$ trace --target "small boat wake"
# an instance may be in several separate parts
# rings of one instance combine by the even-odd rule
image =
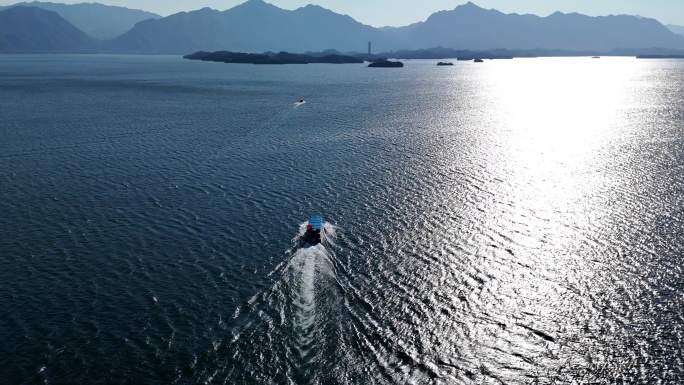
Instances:
[[[316,329],[315,325],[320,323],[317,310],[317,286],[325,285],[329,279],[335,280],[335,274],[329,256],[321,245],[299,250],[288,263],[286,280],[291,296],[291,302],[282,309],[285,313],[290,315],[291,323],[294,333],[292,342],[301,358],[307,357],[315,347],[316,335]]]
[[[309,221],[302,223],[297,234],[292,240],[294,246],[286,255],[292,256],[279,265],[271,274],[278,276],[273,286],[251,298],[234,316],[237,326],[234,330],[230,348],[231,356],[225,367],[226,383],[313,383],[321,381],[332,373],[332,368],[325,368],[333,364],[325,360],[337,346],[335,342],[341,332],[339,323],[340,315],[343,310],[341,288],[335,268],[333,248],[335,240],[335,226],[313,216]],[[311,234],[313,227],[320,229],[318,242],[312,241]],[[243,378],[248,372],[250,378]]]

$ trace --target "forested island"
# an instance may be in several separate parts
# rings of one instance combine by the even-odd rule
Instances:
[[[400,68],[404,66],[403,62],[397,61],[390,61],[386,59],[382,58],[370,63],[367,67],[388,68]]]
[[[357,63],[365,62],[361,59],[350,56],[336,54],[332,54],[321,56],[316,56],[283,52],[272,54],[267,53],[261,54],[245,53],[225,51],[209,52],[199,51],[191,54],[183,56],[184,59],[231,63],[262,64],[299,64],[322,63],[338,64]]]

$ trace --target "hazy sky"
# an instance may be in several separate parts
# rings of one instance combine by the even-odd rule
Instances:
[[[506,13],[529,13],[541,16],[546,16],[556,11],[567,13],[576,12],[593,16],[603,16],[611,14],[621,14],[638,15],[657,19],[664,24],[684,25],[684,0],[473,0],[474,3],[483,8],[493,8]],[[316,4],[340,14],[347,14],[360,22],[377,27],[384,26],[402,26],[424,20],[431,14],[437,11],[454,9],[457,5],[464,4],[468,0],[287,0],[264,0],[283,9],[294,9],[309,4]],[[208,7],[222,11],[244,2],[246,0],[210,0],[206,1],[186,0],[40,0],[69,4],[93,2],[149,11],[165,16],[182,11],[187,11]],[[0,5],[15,4],[21,0],[0,0]]]

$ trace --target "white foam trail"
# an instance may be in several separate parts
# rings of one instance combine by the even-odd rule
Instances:
[[[299,232],[293,239],[293,248],[287,251],[284,258],[268,276],[280,276],[274,279],[273,286],[254,295],[241,307],[234,312],[233,318],[244,317],[239,326],[232,330],[232,337],[229,343],[234,357],[243,357],[247,363],[251,358],[245,357],[260,357],[251,370],[258,371],[258,367],[266,366],[283,368],[289,372],[298,373],[306,377],[310,375],[308,365],[316,360],[323,351],[330,348],[331,342],[326,341],[326,330],[336,323],[337,290],[338,284],[334,258],[334,247],[336,236],[336,227],[324,221],[321,241],[318,245],[301,249],[297,247],[301,238],[305,234],[308,221],[299,225]],[[269,374],[265,374],[262,383],[275,383],[269,380]]]
[[[318,259],[324,257],[325,249],[321,247],[311,247],[297,251],[288,264],[288,279],[292,285],[293,292],[291,294],[293,308],[292,321],[299,338],[300,344],[305,345],[311,342],[312,334],[311,336],[312,328],[316,321],[316,281]]]
[[[322,243],[315,246],[297,250],[286,267],[287,275],[286,279],[290,282],[292,290],[291,295],[293,308],[292,321],[297,336],[297,340],[301,354],[306,354],[315,337],[315,326],[317,322],[316,301],[317,283],[321,284],[323,278],[336,278],[331,256],[324,245],[333,245],[335,240],[335,227],[326,221],[323,225],[322,238]],[[292,241],[297,243],[300,237],[304,235],[308,221],[300,225],[299,234]]]
[[[336,233],[337,227],[328,222],[324,222],[323,225],[322,240],[325,245],[329,245],[332,246],[335,244],[336,240]]]
[[[294,324],[304,339],[302,343],[306,344],[310,343],[311,336],[310,334],[311,328],[315,321],[316,316],[315,309],[316,308],[315,295],[316,255],[314,249],[306,249],[300,255],[304,258],[300,266],[299,264],[298,279],[298,291],[294,293],[293,299],[293,303],[296,307],[294,315]]]

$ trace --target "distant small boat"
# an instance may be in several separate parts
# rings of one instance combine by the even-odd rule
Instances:
[[[474,59],[473,62],[475,62],[479,63],[483,62],[483,60],[478,58]]]
[[[440,66],[453,66],[453,63],[451,62],[438,62],[437,65]]]
[[[596,59],[600,58],[600,56],[592,56],[592,58]]]

